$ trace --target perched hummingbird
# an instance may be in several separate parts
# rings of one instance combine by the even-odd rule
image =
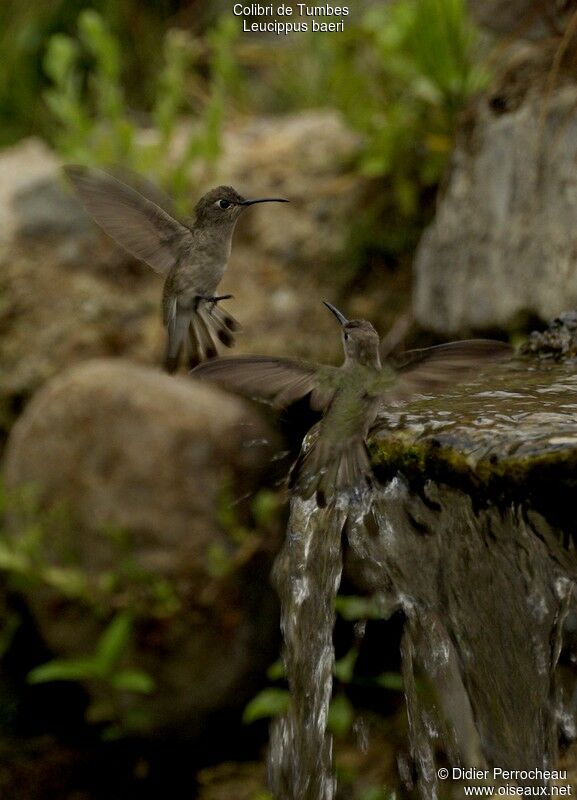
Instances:
[[[487,361],[496,359],[511,351],[503,342],[482,339],[459,341],[405,353],[402,366],[396,369],[391,363],[381,364],[378,334],[370,322],[363,320],[349,320],[333,305],[323,301],[341,324],[345,359],[341,367],[319,365],[304,361],[264,356],[243,356],[236,358],[219,358],[196,367],[192,374],[244,395],[267,401],[277,408],[283,408],[309,394],[311,409],[323,412],[323,417],[310,434],[310,446],[301,452],[289,475],[289,487],[307,499],[315,493],[319,506],[325,506],[336,492],[360,488],[372,485],[372,473],[366,439],[383,403],[435,391],[463,379],[467,372]]]
[[[132,185],[101,170],[79,166],[69,165],[64,170],[88,212],[107,234],[132,255],[148,264],[158,273],[166,276],[163,293],[163,320],[168,332],[168,342],[164,364],[166,371],[173,372],[177,369],[182,350],[189,349],[191,366],[217,355],[215,336],[228,348],[234,344],[234,332],[239,328],[238,323],[218,306],[218,301],[228,299],[231,295],[216,296],[216,290],[223,277],[231,250],[232,237],[236,222],[244,209],[251,205],[264,202],[289,202],[281,198],[244,199],[233,187],[219,186],[209,191],[197,203],[192,221],[179,218],[171,201],[157,188],[141,177],[122,172]]]

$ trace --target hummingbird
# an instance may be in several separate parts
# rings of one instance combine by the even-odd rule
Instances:
[[[216,339],[229,348],[234,345],[234,333],[240,328],[235,319],[218,305],[219,301],[229,299],[232,295],[217,295],[216,291],[223,277],[231,251],[232,237],[237,220],[248,206],[266,202],[289,202],[283,198],[270,197],[246,199],[230,186],[219,186],[209,191],[197,202],[192,219],[180,219],[171,200],[162,191],[142,177],[125,171],[118,172],[124,179],[98,169],[69,164],[63,169],[87,211],[109,236],[133,256],[145,262],[165,278],[162,302],[163,320],[169,336],[163,367],[170,373],[177,371],[182,351],[188,349],[191,368],[204,359],[214,358],[217,354]]]
[[[368,320],[348,319],[332,304],[322,301],[340,323],[343,341],[344,361],[341,367],[321,365],[299,360],[257,355],[215,359],[198,366],[191,372],[193,376],[211,381],[226,389],[267,402],[279,410],[308,395],[311,408],[322,413],[322,418],[307,436],[309,447],[305,446],[290,470],[288,488],[306,499],[315,494],[318,506],[323,507],[339,492],[354,492],[373,485],[373,476],[366,440],[383,404],[437,391],[466,377],[466,373],[486,362],[500,358],[511,351],[509,346],[499,341],[482,339],[458,341],[405,353],[400,367],[395,367],[390,359],[381,364],[379,334]]]

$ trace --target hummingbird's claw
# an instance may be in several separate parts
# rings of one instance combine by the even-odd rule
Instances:
[[[233,294],[224,294],[226,295],[214,296],[202,296],[201,300],[202,298],[206,302],[215,305],[220,301],[229,299],[233,298]]]
[[[233,294],[224,294],[226,295],[210,296],[199,296],[199,299],[203,301],[208,304],[211,304],[211,312],[215,307],[219,301],[225,300],[233,298]]]

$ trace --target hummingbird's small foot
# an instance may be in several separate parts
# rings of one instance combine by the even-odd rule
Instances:
[[[226,295],[214,296],[201,296],[201,299],[207,303],[211,303],[213,309],[219,301],[225,300],[233,298],[233,294],[224,294]]]
[[[234,338],[233,334],[240,330],[240,325],[233,317],[218,306],[219,301],[233,298],[232,294],[209,297],[202,296],[201,299],[208,304],[208,312],[211,316],[216,321],[219,328],[218,337],[223,344],[228,347],[232,347],[234,343]]]

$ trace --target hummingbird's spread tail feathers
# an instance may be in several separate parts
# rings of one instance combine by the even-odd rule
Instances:
[[[334,442],[329,443],[321,434],[319,426],[309,436],[309,448],[303,449],[291,468],[288,479],[289,491],[300,494],[305,500],[316,494],[317,505],[322,508],[331,502],[338,493],[343,492],[353,493],[371,487],[373,483],[373,475],[368,451],[362,436],[355,436],[335,446]]]
[[[188,240],[192,241],[192,234],[188,227],[165,210],[153,200],[146,197],[134,188],[102,170],[73,165],[68,165],[64,170],[87,211],[104,231],[129,253],[138,259],[147,262],[158,274],[167,274],[177,261],[184,243]],[[151,189],[146,191],[150,198]]]
[[[213,339],[201,306],[200,305],[192,316],[190,322],[190,334],[196,338],[199,353],[202,360],[211,359],[217,357],[217,347]]]
[[[240,331],[240,324],[227,312],[214,303],[208,303],[206,307],[206,312],[209,324],[214,330],[221,343],[230,348],[234,346],[235,341],[233,333]]]
[[[188,331],[188,342],[189,346],[188,361],[188,365],[189,369],[193,369],[202,361],[202,353],[199,349],[198,342],[192,324],[189,324]],[[177,363],[176,368],[179,367]]]
[[[183,352],[187,352],[190,367],[194,368],[200,362],[206,359],[214,358],[217,354],[216,348],[206,324],[200,313],[196,312],[177,312],[168,327],[168,344],[164,364],[165,371],[173,374],[178,368]]]
[[[234,344],[234,337],[231,331],[239,328],[238,324],[231,315],[221,309],[213,302],[200,299],[193,311],[179,309],[174,302],[167,321],[168,345],[164,365],[166,371],[171,373],[177,370],[183,350],[188,349],[188,358],[189,368],[193,369],[206,360],[214,359],[217,355],[216,338],[226,346],[231,348]]]
[[[178,368],[181,354],[186,345],[189,333],[189,329],[191,318],[190,313],[186,314],[178,311],[175,308],[167,324],[168,336],[168,340],[166,353],[164,361],[164,368],[167,373],[174,373]]]

